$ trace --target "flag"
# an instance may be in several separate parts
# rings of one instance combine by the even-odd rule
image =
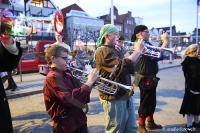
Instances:
[[[197,6],[200,6],[200,0],[197,0]]]

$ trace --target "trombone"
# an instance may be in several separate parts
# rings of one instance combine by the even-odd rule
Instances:
[[[107,79],[102,77],[100,77],[100,80],[103,81],[101,82],[99,81],[96,81],[94,85],[97,90],[104,93],[112,95],[116,95],[117,93],[117,91],[119,87],[123,89],[128,90],[132,89],[132,86],[129,86],[118,83]],[[81,83],[86,83],[88,74],[87,72],[82,70],[71,67],[69,67],[72,71],[73,76],[79,80],[80,80]],[[81,75],[80,76],[75,74],[75,72],[80,72],[83,74]],[[113,85],[112,87],[108,85],[112,84]],[[104,82],[103,84],[102,82],[103,82]]]

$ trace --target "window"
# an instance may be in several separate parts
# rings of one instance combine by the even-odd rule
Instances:
[[[55,8],[55,6],[50,2],[52,1],[46,0],[42,0],[38,1],[32,1],[29,5],[35,6],[38,7],[44,7],[51,8]]]
[[[54,8],[55,8],[51,2],[49,1],[43,0],[43,7]]]
[[[87,25],[92,25],[92,20],[91,19],[87,19]]]
[[[83,25],[87,24],[86,23],[86,22],[85,18],[80,18],[82,26]]]
[[[13,14],[15,16],[19,16],[21,12],[22,15],[24,13],[21,11],[17,11],[15,10]]]
[[[131,34],[131,29],[129,29],[129,34]]]
[[[128,33],[128,29],[126,27],[125,32],[126,33]]]
[[[74,19],[74,24],[80,24],[80,19],[76,17]]]
[[[22,59],[25,60],[31,60],[36,58],[36,55],[35,54],[31,54],[26,56]]]
[[[71,11],[71,14],[82,16],[88,16],[85,12],[77,11],[73,11],[75,10]]]
[[[133,25],[133,21],[131,21],[127,20],[127,24],[129,24]]]
[[[121,26],[120,25],[116,25],[116,27],[117,27],[120,32],[121,30]]]
[[[99,23],[98,22],[99,26],[103,26],[104,24],[104,22],[102,21],[98,21]]]
[[[93,20],[93,25],[96,26],[98,25],[98,21],[97,20]]]

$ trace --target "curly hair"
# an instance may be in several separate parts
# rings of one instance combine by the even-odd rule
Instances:
[[[50,61],[51,56],[56,56],[54,57],[60,56],[61,52],[67,52],[67,55],[69,53],[68,49],[67,49],[62,46],[55,45],[51,45],[46,49],[45,53],[45,57],[47,61],[47,62],[50,66],[52,64],[51,59]]]

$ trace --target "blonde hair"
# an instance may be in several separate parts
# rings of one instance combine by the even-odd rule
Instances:
[[[181,56],[183,59],[189,54],[193,52],[197,52],[197,51],[199,48],[198,44],[193,44],[189,45],[186,49],[181,52]]]

